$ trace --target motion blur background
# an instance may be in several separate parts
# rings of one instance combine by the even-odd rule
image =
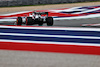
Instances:
[[[32,5],[45,4],[53,4],[66,3],[71,3],[84,2],[96,1],[100,1],[100,0],[0,0],[0,7],[14,6],[19,6],[28,5]]]

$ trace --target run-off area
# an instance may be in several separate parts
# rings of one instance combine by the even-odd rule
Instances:
[[[38,52],[22,51],[16,51],[4,50],[0,50],[0,67],[100,67],[100,63],[99,65],[100,60],[100,56],[94,55],[88,55],[76,54],[72,54],[56,53],[52,53],[42,52]]]

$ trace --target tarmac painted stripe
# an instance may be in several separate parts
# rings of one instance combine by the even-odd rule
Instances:
[[[60,43],[66,42],[79,43],[87,43],[100,44],[100,39],[92,39],[78,38],[64,38],[58,37],[60,38],[56,37],[44,37],[30,36],[20,36],[6,35],[0,35],[0,39],[4,39],[13,40],[20,40],[33,41],[45,41],[49,42],[47,41],[52,42],[62,42]]]
[[[36,34],[41,35],[39,34],[46,35],[59,35],[63,36],[61,35],[66,36],[89,36],[96,37],[100,37],[100,31],[85,31],[71,30],[46,30],[42,29],[44,30],[40,29],[22,29],[8,28],[0,28],[0,32],[3,33],[13,33],[26,34]],[[74,27],[74,29],[75,29],[75,28]]]
[[[20,36],[31,36],[44,37],[56,37],[61,38],[59,37],[64,38],[79,38],[92,39],[100,39],[100,37],[94,37],[90,36],[92,37],[88,36],[69,36],[65,35],[67,36],[61,35],[49,35],[37,34],[25,34],[13,33],[0,33],[0,35],[7,35]]]
[[[64,45],[62,44],[57,45],[59,44],[46,44],[42,43],[44,44],[40,43],[29,43],[15,42],[6,42],[0,41],[0,50],[7,50],[22,51],[29,51],[44,52],[49,52],[62,53],[66,53],[81,54],[85,54],[96,55],[100,55],[100,46],[91,46],[79,45],[75,45],[71,44],[73,45],[69,44]]]
[[[94,11],[100,10],[100,6],[99,8],[92,9],[83,11],[82,12],[72,13],[75,14],[80,14],[89,12]]]
[[[100,44],[87,43],[78,43],[66,42],[55,42],[43,41],[32,41],[20,40],[10,40],[4,39],[0,39],[0,42],[5,42],[7,44],[6,42],[10,42],[23,43],[32,43],[43,44],[41,45],[46,44],[50,44],[61,45],[65,45],[65,46],[69,45],[73,45],[86,46],[96,46],[100,47]],[[13,43],[13,45],[14,45],[14,44]]]
[[[82,26],[100,26],[99,22],[98,24],[82,24]]]
[[[78,19],[82,19],[95,18],[100,18],[100,14],[92,14],[83,16],[78,16],[72,17],[74,16],[68,17],[54,17],[54,20],[71,20]]]
[[[40,29],[45,30],[69,30],[82,31],[100,31],[100,29],[98,28],[79,28],[67,27],[42,27],[30,26],[8,26],[4,25],[6,26],[2,25],[1,24],[0,28],[6,28],[19,29],[37,29],[38,31],[38,29],[42,30]]]

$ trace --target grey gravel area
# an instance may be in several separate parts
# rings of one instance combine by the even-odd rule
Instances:
[[[100,56],[96,55],[90,55],[74,54],[70,54],[64,53],[66,54],[62,53],[54,53],[40,52],[36,52],[20,51],[16,51],[4,50],[0,50],[0,67],[100,67]]]

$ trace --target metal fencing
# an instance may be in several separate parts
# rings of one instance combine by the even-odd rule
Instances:
[[[28,5],[32,5],[45,4],[53,4],[66,3],[72,3],[81,2],[94,1],[100,1],[100,0],[0,0],[0,7],[14,6],[19,6]]]

